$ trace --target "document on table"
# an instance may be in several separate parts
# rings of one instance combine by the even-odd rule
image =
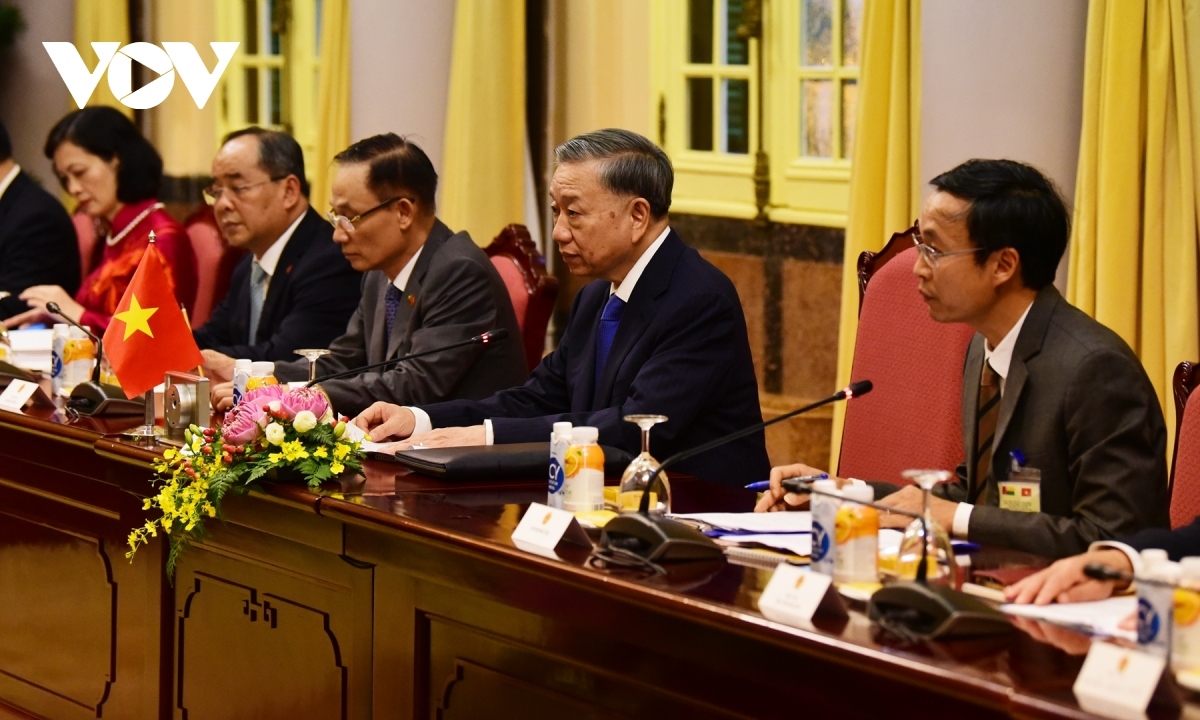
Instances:
[[[701,526],[709,526],[713,529],[733,533],[779,534],[786,533],[811,533],[811,512],[740,513],[718,512],[700,513],[674,514],[670,517],[686,521],[690,520]]]
[[[788,552],[803,557],[807,557],[811,554],[812,544],[812,536],[808,533],[792,533],[776,534],[767,533],[763,534],[745,534],[727,535],[716,539],[719,545],[735,545],[741,547],[759,545]]]
[[[1130,640],[1136,640],[1136,631],[1120,629],[1119,623],[1137,611],[1137,597],[1131,595],[1090,602],[1043,605],[1045,606],[1005,604],[1000,607],[1001,611],[1008,614],[1040,620],[1098,635],[1115,637]]]

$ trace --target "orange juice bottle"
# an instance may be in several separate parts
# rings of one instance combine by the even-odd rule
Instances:
[[[278,380],[273,375],[274,367],[274,363],[269,361],[258,361],[251,363],[250,374],[246,382],[246,390],[248,391],[262,386],[278,384]]]
[[[604,456],[602,448],[597,444],[598,436],[598,429],[594,427],[576,427],[571,430],[571,445],[567,448],[564,472],[564,486],[563,509],[572,512],[583,512],[604,509]]]
[[[835,527],[834,580],[839,583],[873,583],[878,581],[877,560],[879,521],[878,511],[874,508],[860,503],[874,501],[874,489],[870,486],[853,484],[842,488],[843,501],[836,514]]]

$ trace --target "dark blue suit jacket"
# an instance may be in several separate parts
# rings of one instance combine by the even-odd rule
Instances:
[[[1150,548],[1166,549],[1171,560],[1177,561],[1184,557],[1200,556],[1200,516],[1188,524],[1172,531],[1164,528],[1151,528],[1143,530],[1131,536],[1117,539],[1139,551]]]
[[[80,262],[78,244],[74,227],[62,204],[23,172],[19,172],[0,199],[0,291],[8,291],[12,296],[0,301],[0,320],[30,309],[18,296],[26,288],[37,285],[58,285],[73,297],[80,283]]]
[[[453,401],[424,406],[435,428],[476,425],[491,418],[496,444],[548,440],[555,421],[599,427],[600,443],[640,453],[640,434],[636,426],[623,420],[624,415],[644,413],[663,414],[670,419],[652,430],[650,451],[659,460],[762,421],[758,391],[741,303],[731,280],[681,241],[673,229],[645,268],[625,309],[598,387],[594,387],[596,329],[612,285],[606,281],[591,282],[576,296],[568,326],[557,349],[543,360],[523,386],[503,391],[483,401]],[[767,478],[770,467],[762,431],[673,466],[679,471],[718,482],[739,485]]]
[[[213,349],[231,357],[262,361],[296,361],[295,349],[325,348],[343,332],[360,299],[362,275],[353,269],[332,238],[332,226],[309,208],[282,252],[271,279],[254,342],[249,343],[250,299],[249,283],[252,257],[249,253],[240,260],[232,275],[228,293],[205,324],[193,332],[200,349]]]

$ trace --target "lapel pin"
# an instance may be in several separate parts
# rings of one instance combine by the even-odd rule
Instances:
[[[411,308],[411,306],[415,306],[416,299],[414,295],[412,294],[408,294],[406,299]]]

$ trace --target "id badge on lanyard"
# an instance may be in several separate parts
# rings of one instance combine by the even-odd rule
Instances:
[[[1020,451],[1010,453],[1012,459],[1010,473],[1007,479],[998,483],[999,495],[999,508],[1006,510],[1037,513],[1041,512],[1040,497],[1041,473],[1037,468],[1024,466],[1024,458]]]

